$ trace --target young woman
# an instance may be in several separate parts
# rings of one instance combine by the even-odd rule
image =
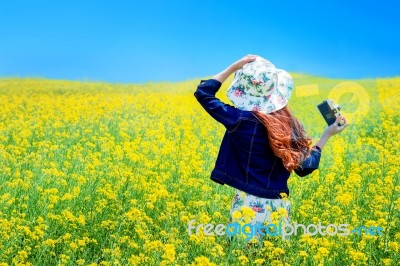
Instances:
[[[277,68],[269,61],[258,56],[248,55],[237,61],[211,79],[201,81],[194,95],[205,110],[216,120],[224,125],[226,129],[215,165],[210,178],[221,185],[226,184],[236,189],[231,209],[231,222],[244,205],[255,211],[251,223],[272,221],[270,216],[273,211],[284,209],[284,220],[289,223],[290,203],[287,199],[289,192],[287,181],[292,171],[301,176],[306,176],[318,168],[322,149],[330,137],[344,130],[348,125],[344,117],[339,117],[334,124],[326,128],[317,144],[311,148],[311,139],[304,130],[302,125],[291,113],[287,105],[293,89],[293,81],[290,75],[285,71]],[[235,73],[234,80],[227,92],[228,98],[233,102],[234,106],[221,102],[215,95],[222,84],[232,73]],[[341,119],[344,124],[339,126]]]

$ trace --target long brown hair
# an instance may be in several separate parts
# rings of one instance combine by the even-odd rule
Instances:
[[[271,148],[276,156],[282,159],[284,167],[290,172],[295,169],[306,159],[310,152],[312,141],[305,131],[302,124],[298,120],[290,111],[287,105],[283,108],[270,114],[265,114],[256,110],[252,111],[267,129],[267,134]]]

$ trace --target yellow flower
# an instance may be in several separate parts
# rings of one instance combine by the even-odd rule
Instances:
[[[241,209],[242,214],[244,219],[246,219],[246,221],[249,221],[253,219],[256,215],[255,211],[251,208],[246,206],[243,206]]]
[[[76,250],[78,247],[78,246],[75,242],[71,242],[69,245],[72,250]]]
[[[271,262],[271,266],[280,266],[289,265],[287,263],[283,264],[283,262],[279,260],[274,260]]]
[[[360,251],[358,251],[350,250],[349,252],[351,260],[353,261],[360,262],[367,262],[368,258],[366,254]]]
[[[287,199],[288,197],[288,195],[286,193],[282,192],[281,194],[280,192],[280,197],[283,199]]]
[[[194,261],[196,261],[190,265],[194,266],[216,266],[216,264],[211,262],[210,261],[207,257],[203,256],[199,256],[201,257],[196,257]]]
[[[175,250],[175,246],[172,244],[165,244],[163,248],[164,248],[164,253],[162,257],[162,258],[169,261],[170,262],[174,262],[175,260],[176,253]]]
[[[275,221],[279,219],[279,213],[276,211],[275,211],[271,213],[270,217],[272,221]]]
[[[254,262],[256,265],[263,265],[265,263],[265,259],[262,259],[258,258],[260,259],[255,259]]]
[[[303,251],[299,251],[299,255],[305,258],[305,257],[309,257],[308,256],[307,252]]]
[[[235,220],[240,220],[238,219],[242,218],[242,213],[239,211],[236,210],[232,212],[232,218],[235,222]]]
[[[86,244],[86,243],[85,239],[78,239],[77,242],[78,245],[81,246],[85,246]]]
[[[399,245],[398,243],[393,241],[389,241],[388,243],[388,247],[390,251],[391,250],[396,253],[398,253],[399,249]]]
[[[54,248],[56,244],[58,241],[53,239],[48,239],[44,241],[43,240],[43,244],[48,246]]]
[[[285,252],[282,248],[276,247],[278,248],[274,248],[272,253],[274,257],[275,256],[279,256],[285,254]]]
[[[249,259],[246,257],[248,256],[242,255],[238,257],[239,262],[243,265],[249,262]]]
[[[131,255],[129,259],[128,260],[129,265],[139,265],[140,261],[141,263],[141,258],[139,256],[135,255]]]
[[[84,265],[85,261],[84,259],[78,259],[77,261],[76,259],[76,264],[79,265]]]
[[[278,208],[278,210],[277,210],[280,217],[286,217],[288,214],[287,210],[284,208]]]

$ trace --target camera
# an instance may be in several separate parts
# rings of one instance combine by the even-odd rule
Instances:
[[[335,104],[332,100],[328,99],[327,99],[317,106],[320,112],[327,123],[328,125],[329,126],[335,122],[337,117],[341,116],[340,111],[341,109],[339,105]],[[339,126],[342,126],[344,123],[343,119],[339,122]]]

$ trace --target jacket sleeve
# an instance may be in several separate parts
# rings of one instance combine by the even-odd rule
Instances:
[[[296,174],[300,176],[301,177],[311,174],[314,170],[318,169],[321,155],[321,151],[320,147],[316,146],[315,145],[312,149],[310,154],[297,169],[294,170]]]
[[[218,80],[212,79],[207,80],[202,80],[198,86],[194,94],[197,100],[208,113],[217,121],[221,123],[229,130],[235,127],[238,122],[239,118],[239,110],[232,105],[226,104],[219,100],[215,95],[221,86],[222,84]]]

